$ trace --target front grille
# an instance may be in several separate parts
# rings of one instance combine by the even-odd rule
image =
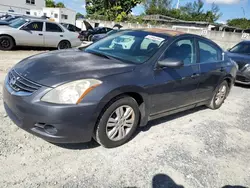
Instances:
[[[242,70],[243,70],[247,63],[243,62],[237,62],[237,63],[239,67],[240,72]]]
[[[15,91],[18,92],[27,92],[32,93],[38,90],[41,86],[42,85],[40,85],[22,77],[17,73],[13,70],[11,70],[8,75],[8,82],[9,86]]]

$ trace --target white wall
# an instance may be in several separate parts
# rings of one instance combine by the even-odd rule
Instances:
[[[41,10],[31,10],[31,15],[36,16],[44,16],[45,13],[46,15],[46,16],[52,19],[56,22],[61,23],[69,23],[75,25],[75,22],[76,12],[72,10],[65,8],[44,8]],[[65,17],[66,15],[67,19],[65,19]]]
[[[30,11],[30,9],[43,9],[41,8],[45,7],[45,0],[35,0],[35,4],[28,4],[27,5],[26,0],[0,0],[0,11],[7,11],[11,9],[15,11],[17,13],[26,14],[27,11]]]
[[[63,23],[69,23],[75,25],[76,13],[76,12],[70,9],[64,8],[62,9],[60,9],[60,16],[61,14],[60,19],[61,19],[60,22]],[[65,19],[61,16],[63,15],[67,15],[68,17],[69,18]]]

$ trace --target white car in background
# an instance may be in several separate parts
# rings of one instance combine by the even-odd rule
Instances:
[[[0,50],[10,50],[17,46],[22,46],[45,47],[51,47],[61,49],[67,49],[72,47],[76,47],[81,45],[80,39],[78,38],[79,34],[77,33],[71,32],[61,25],[54,22],[48,21],[47,20],[31,19],[33,20],[20,18],[14,22],[7,26],[0,26]]]

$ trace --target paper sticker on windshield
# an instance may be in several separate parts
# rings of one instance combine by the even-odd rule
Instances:
[[[149,39],[151,39],[152,40],[161,42],[165,40],[164,38],[159,37],[151,35],[148,35],[144,38]]]

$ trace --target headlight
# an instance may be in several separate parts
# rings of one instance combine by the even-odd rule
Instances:
[[[76,104],[80,103],[83,98],[92,90],[96,87],[103,83],[102,82],[98,80],[94,79],[85,79],[83,80],[75,81],[68,83],[62,85],[57,87],[58,88],[53,89],[46,94],[41,98],[41,101],[58,104]]]
[[[246,66],[246,70],[249,71],[250,71],[250,64],[247,64]]]

